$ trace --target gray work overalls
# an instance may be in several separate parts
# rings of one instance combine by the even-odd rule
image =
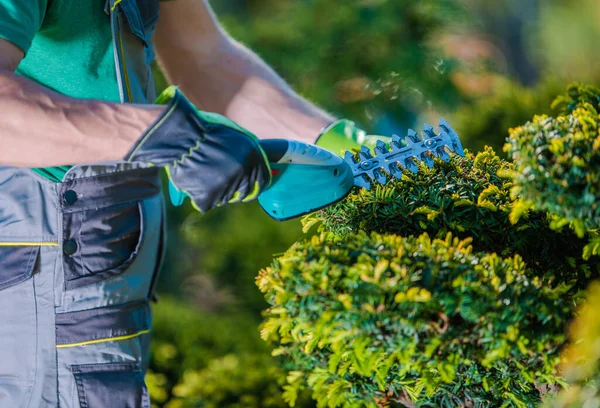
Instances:
[[[40,407],[93,408],[150,407],[149,396],[143,380],[148,361],[151,319],[149,306],[164,244],[164,206],[160,188],[158,169],[132,164],[117,162],[74,166],[61,183],[54,183],[27,169],[0,167],[0,408]],[[106,6],[107,20],[112,26],[116,72],[123,102],[146,102],[155,100],[155,91],[149,64],[153,60],[152,37],[158,13],[158,0],[108,0]]]

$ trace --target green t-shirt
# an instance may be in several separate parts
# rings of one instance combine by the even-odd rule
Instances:
[[[89,98],[116,102],[120,100],[113,53],[110,17],[104,12],[105,0],[0,0],[0,37],[16,45],[25,52],[26,56],[17,69],[16,73],[66,95],[79,98]],[[61,181],[69,166],[45,169],[36,169],[37,172],[55,181]]]

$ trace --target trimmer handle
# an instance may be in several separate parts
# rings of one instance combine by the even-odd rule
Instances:
[[[337,202],[348,194],[352,190],[354,180],[351,167],[343,159],[329,151],[314,145],[292,140],[277,139],[275,140],[261,140],[260,144],[269,159],[273,177],[270,186],[259,195],[258,200],[262,208],[273,218],[280,221],[301,216]]]

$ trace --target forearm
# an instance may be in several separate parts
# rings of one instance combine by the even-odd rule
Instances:
[[[216,49],[206,52],[206,50],[180,50],[164,47],[166,51],[160,51],[161,58],[181,61],[185,58],[185,63],[176,64],[162,63],[170,82],[179,85],[195,104],[205,110],[221,113],[263,138],[286,138],[314,142],[322,128],[331,123],[335,119],[330,115],[296,94],[277,74],[254,53],[228,37],[223,38]],[[178,51],[187,57],[182,58],[182,54],[176,55]]]
[[[151,105],[145,106],[109,103],[98,101],[76,99],[59,94],[6,70],[0,70],[0,142],[0,165],[31,167],[42,167],[115,160],[121,160],[149,126],[158,118],[164,107]]]

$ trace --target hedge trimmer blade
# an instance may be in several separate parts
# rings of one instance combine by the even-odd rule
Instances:
[[[450,154],[454,153],[464,157],[464,151],[458,135],[444,119],[440,119],[438,128],[439,134],[436,134],[432,126],[425,124],[420,137],[414,130],[409,130],[407,137],[403,140],[395,134],[389,148],[384,142],[378,141],[373,154],[368,147],[363,146],[359,153],[359,160],[356,159],[353,153],[348,150],[345,154],[345,159],[352,168],[354,176],[354,185],[370,190],[372,181],[385,185],[389,176],[401,179],[403,171],[407,170],[417,174],[419,167],[419,162],[423,162],[429,167],[433,167],[435,157],[447,162],[450,158]]]

